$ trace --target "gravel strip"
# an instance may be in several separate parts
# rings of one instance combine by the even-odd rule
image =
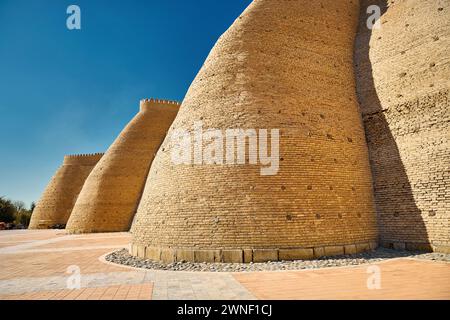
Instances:
[[[356,254],[352,255],[321,258],[314,260],[278,261],[274,262],[256,263],[243,264],[239,263],[204,263],[178,262],[169,264],[138,258],[130,255],[127,249],[116,251],[106,256],[106,260],[113,263],[145,269],[175,271],[221,272],[239,272],[262,271],[289,270],[311,269],[342,266],[349,266],[370,263],[374,263],[389,259],[403,257],[409,257],[439,261],[443,261],[450,262],[450,254],[436,253],[426,253],[407,251],[400,251],[383,248],[378,248],[377,250],[369,252]]]

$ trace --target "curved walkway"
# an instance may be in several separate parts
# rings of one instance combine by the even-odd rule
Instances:
[[[76,235],[67,235],[61,230],[45,230],[41,231],[22,230],[18,231],[0,231],[0,300],[11,299],[201,299],[450,299],[450,263],[402,258],[389,260],[372,265],[367,265],[309,270],[239,273],[181,272],[144,270],[115,265],[104,261],[103,256],[116,249],[127,247],[130,240],[130,233],[111,233]]]

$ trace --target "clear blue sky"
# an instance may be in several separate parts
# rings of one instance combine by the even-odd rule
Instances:
[[[28,205],[39,198],[46,185],[66,154],[104,152],[138,110],[139,99],[147,97],[182,100],[191,82],[217,39],[252,0],[136,0],[132,1],[106,0],[0,0],[0,136],[1,140],[0,163],[0,196],[25,201]],[[66,8],[74,3],[81,8],[81,30],[68,30],[66,26]]]

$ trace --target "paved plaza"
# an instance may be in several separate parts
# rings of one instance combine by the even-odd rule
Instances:
[[[127,248],[131,237],[129,233],[110,233],[75,235],[67,235],[64,230],[15,230],[13,231],[0,231],[0,300],[18,299],[23,300],[109,300],[113,299],[124,300],[197,299],[300,299],[450,299],[450,263],[408,258],[391,259],[377,263],[375,267],[368,265],[326,268],[310,270],[231,273],[194,272],[146,270],[116,265],[105,261],[105,255],[121,248]],[[379,288],[371,286],[374,269],[379,271]]]

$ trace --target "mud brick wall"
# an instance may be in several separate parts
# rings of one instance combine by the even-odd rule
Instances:
[[[140,111],[125,128],[111,146],[89,176],[80,194],[66,227],[67,231],[73,233],[104,232],[128,231],[141,196],[150,166],[157,151],[179,109],[179,103],[171,101],[147,99],[141,101]]]
[[[92,155],[74,155],[65,157],[62,165],[55,173],[37,204],[33,212],[28,229],[45,229],[50,228],[56,225],[66,225],[76,200],[86,179],[94,167],[101,158],[103,154],[94,154]]]
[[[217,42],[190,88],[184,100],[179,113],[152,165],[144,192],[132,227],[133,239],[131,252],[135,255],[159,260],[220,261],[243,262],[306,258],[364,251],[376,246],[377,232],[372,185],[367,148],[356,94],[353,64],[353,50],[359,15],[359,3],[355,1],[321,1],[255,0]],[[171,132],[179,127],[192,131],[194,121],[202,121],[205,129],[253,128],[280,129],[280,170],[276,176],[260,176],[260,165],[174,165],[171,160]]]
[[[393,1],[362,1],[359,33],[356,42],[355,58],[358,89],[369,149],[373,176],[381,244],[389,247],[450,252],[450,108],[449,99],[450,77],[450,0],[398,0]],[[382,8],[381,29],[368,30],[365,24],[367,16],[366,9],[369,4],[377,4]]]

